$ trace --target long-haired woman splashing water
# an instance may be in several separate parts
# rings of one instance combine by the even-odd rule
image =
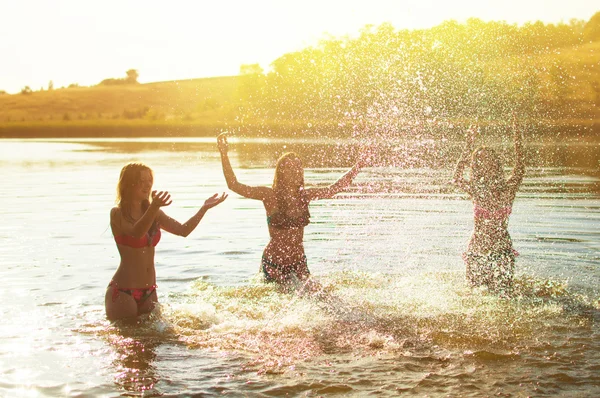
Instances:
[[[283,154],[277,161],[274,179],[272,187],[250,186],[238,182],[229,160],[226,133],[222,133],[217,140],[222,162],[223,171],[229,189],[244,197],[262,201],[266,212],[270,240],[263,252],[261,264],[261,272],[267,282],[277,282],[285,288],[294,288],[299,287],[298,282],[306,281],[310,274],[303,245],[304,229],[310,222],[309,203],[314,200],[330,198],[350,185],[354,178],[365,164],[366,160],[365,155],[345,174],[336,182],[328,187],[320,188],[304,188],[304,171],[301,159],[294,153]]]
[[[156,277],[154,261],[155,248],[161,237],[161,229],[176,235],[186,237],[195,229],[207,211],[225,200],[227,196],[224,192],[220,197],[216,194],[206,200],[196,214],[183,224],[166,215],[160,208],[171,204],[170,194],[165,191],[152,191],[153,181],[153,173],[149,167],[140,163],[129,163],[122,168],[117,188],[117,204],[110,212],[111,229],[121,258],[119,266],[108,286],[105,297],[105,306],[107,318],[111,320],[123,319],[135,320],[138,315],[149,313],[158,301],[156,290]]]
[[[516,193],[523,180],[525,171],[522,148],[522,136],[513,120],[514,150],[514,168],[511,177],[505,179],[501,162],[495,151],[486,147],[480,147],[473,151],[473,146],[478,130],[473,127],[469,129],[465,147],[454,173],[454,183],[471,197],[474,205],[474,230],[463,258],[466,263],[466,279],[471,287],[485,286],[492,292],[507,296],[512,291],[515,257],[517,253],[513,248],[512,241],[508,231],[508,223]],[[467,181],[463,175],[469,156],[471,157],[471,177]]]

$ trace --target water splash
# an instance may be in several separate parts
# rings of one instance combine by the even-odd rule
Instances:
[[[598,310],[598,302],[586,295],[571,293],[564,282],[523,277],[517,280],[514,298],[505,299],[476,290],[468,290],[462,281],[462,273],[436,273],[417,276],[374,274],[347,271],[334,273],[320,278],[322,289],[315,295],[300,295],[284,293],[272,285],[254,283],[246,286],[220,287],[199,280],[181,303],[174,303],[160,315],[180,341],[190,348],[237,352],[247,356],[246,369],[264,373],[283,373],[300,363],[331,355],[373,356],[381,354],[420,355],[426,352],[430,355],[484,356],[488,355],[511,356],[551,338],[556,332],[590,327],[590,312]]]

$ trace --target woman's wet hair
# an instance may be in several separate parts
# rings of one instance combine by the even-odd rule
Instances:
[[[290,226],[304,226],[308,224],[310,215],[308,208],[308,200],[304,186],[304,178],[302,162],[299,156],[293,152],[288,152],[281,155],[276,163],[273,187],[277,200],[278,214],[273,220],[276,224],[284,224],[291,223]],[[294,217],[293,222],[288,215],[288,211],[290,203],[285,196],[285,193],[290,191],[294,192],[295,198],[294,202],[299,204],[301,216]],[[292,162],[296,162],[299,166],[300,170],[300,176],[298,181],[291,181],[286,174],[289,172],[286,166]],[[296,186],[289,186],[294,183]]]
[[[124,218],[132,222],[135,222],[131,214],[131,209],[132,205],[131,200],[134,188],[140,183],[141,176],[143,172],[149,172],[153,181],[153,172],[151,168],[144,164],[139,162],[133,162],[127,164],[122,168],[117,186],[116,204],[120,208]],[[150,205],[150,200],[148,198],[142,201],[142,212],[144,213]],[[157,231],[158,226],[156,222],[154,222],[149,230],[149,234],[152,235]]]
[[[476,186],[486,189],[502,189],[506,182],[504,177],[502,165],[499,156],[493,149],[484,146],[476,149],[472,155],[471,165],[472,179]]]

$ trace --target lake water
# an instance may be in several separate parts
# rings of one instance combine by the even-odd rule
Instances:
[[[462,255],[473,226],[472,203],[448,184],[457,155],[456,145],[446,142],[387,142],[378,161],[358,175],[353,186],[335,198],[311,203],[312,220],[304,236],[310,271],[335,300],[326,302],[281,293],[257,279],[261,253],[269,238],[262,204],[233,194],[221,205],[209,211],[197,229],[186,239],[165,234],[157,248],[156,263],[160,311],[138,327],[120,327],[105,320],[103,300],[105,289],[118,264],[118,253],[108,225],[120,168],[132,159],[145,162],[155,170],[155,188],[172,192],[173,204],[164,211],[184,222],[214,193],[226,191],[214,138],[178,140],[0,140],[2,188],[0,267],[0,396],[398,396],[600,396],[600,146],[596,143],[565,142],[527,145],[527,174],[513,208],[509,229],[517,251],[517,296],[508,300],[465,288]],[[231,140],[231,160],[240,181],[253,185],[271,185],[275,160],[282,151],[296,150],[306,159],[306,185],[332,184],[352,164],[356,142]]]

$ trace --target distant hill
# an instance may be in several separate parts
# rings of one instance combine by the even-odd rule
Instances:
[[[217,110],[222,114],[223,108],[234,102],[239,80],[238,76],[218,77],[139,84],[65,88],[48,91],[38,91],[27,94],[0,95],[0,123],[23,122],[49,122],[86,120],[90,121],[140,119],[152,121],[185,120],[190,121],[203,116],[214,118]]]

